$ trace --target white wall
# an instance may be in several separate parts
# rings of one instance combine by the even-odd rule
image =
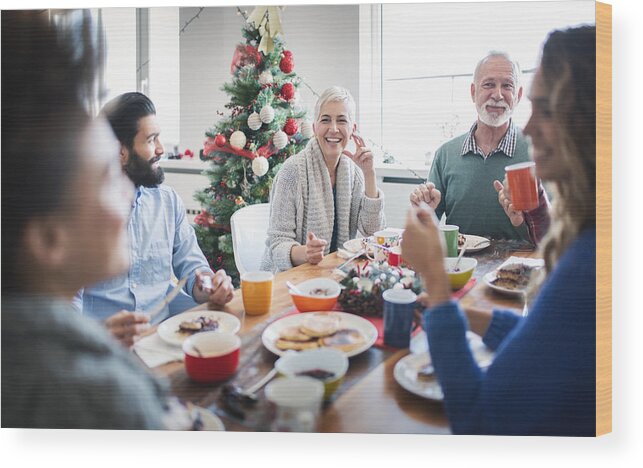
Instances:
[[[180,138],[180,100],[179,31],[179,12],[177,7],[149,8],[149,96],[155,104],[157,112],[157,116],[161,130],[161,140],[165,146],[167,151],[171,151],[174,144],[179,144]]]
[[[108,88],[104,103],[124,92],[136,90],[136,10],[132,8],[102,8],[102,18],[106,36],[107,50],[105,73],[105,80]]]
[[[205,138],[204,132],[218,121],[217,110],[228,116],[229,112],[224,106],[230,99],[220,89],[223,83],[230,81],[230,64],[236,44],[243,41],[241,30],[244,20],[233,7],[212,7],[204,9],[180,36],[180,117],[180,150],[188,148],[197,153]],[[295,72],[302,78],[319,94],[327,87],[335,84],[348,87],[358,102],[359,63],[358,5],[328,5],[324,6],[288,6],[282,13],[282,22],[286,47],[294,53]],[[195,8],[180,8],[179,21],[180,28],[198,13],[199,9]],[[312,110],[316,99],[306,86],[302,84],[300,90],[305,106]]]

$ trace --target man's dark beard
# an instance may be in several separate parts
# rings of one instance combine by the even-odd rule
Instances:
[[[157,156],[150,161],[146,160],[140,156],[132,149],[129,152],[129,158],[123,168],[125,172],[131,180],[136,186],[143,186],[152,188],[161,184],[164,180],[164,174],[163,170],[160,166],[156,169],[152,169],[152,164],[161,158]]]

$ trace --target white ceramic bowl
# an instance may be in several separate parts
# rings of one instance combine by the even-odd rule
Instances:
[[[292,377],[299,376],[303,372],[318,370],[325,371],[334,374],[332,377],[322,380],[324,387],[324,399],[330,399],[341,383],[349,367],[349,361],[345,354],[341,351],[331,348],[319,348],[293,353],[288,353],[276,361],[275,366],[278,372],[282,375],[288,377]]]

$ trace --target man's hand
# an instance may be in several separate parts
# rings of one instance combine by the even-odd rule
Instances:
[[[498,200],[500,204],[509,218],[513,226],[518,227],[524,223],[524,215],[522,211],[515,210],[511,200],[511,194],[505,178],[504,184],[497,180],[494,181],[494,187],[498,193]]]
[[[441,192],[435,188],[434,184],[430,182],[419,185],[410,195],[410,201],[413,207],[418,207],[422,201],[434,210],[436,209],[439,204],[441,200]]]
[[[122,344],[129,348],[140,338],[142,334],[150,328],[150,317],[144,313],[121,310],[117,313],[107,318],[104,323],[109,332]]]
[[[322,239],[318,239],[313,232],[309,232],[307,236],[306,249],[305,253],[306,257],[306,261],[311,264],[315,265],[321,262],[323,258],[324,254],[324,249],[327,244],[327,241]]]
[[[197,273],[195,287],[201,292],[194,297],[204,297],[203,303],[207,300],[210,304],[223,305],[231,301],[234,295],[234,289],[231,278],[222,268],[214,274],[208,270]]]

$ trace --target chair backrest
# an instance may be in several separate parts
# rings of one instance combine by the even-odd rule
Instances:
[[[259,270],[265,247],[265,243],[269,225],[270,203],[263,203],[246,206],[236,211],[230,219],[235,263],[240,274],[242,275],[246,272]]]

